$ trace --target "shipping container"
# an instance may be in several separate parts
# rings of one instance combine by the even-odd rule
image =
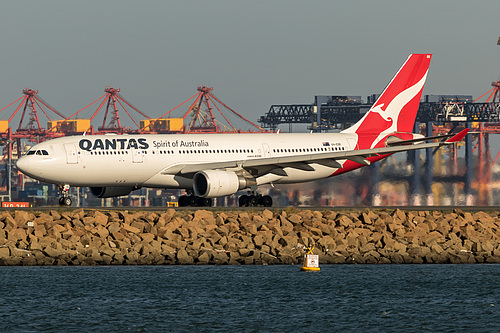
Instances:
[[[140,121],[140,127],[148,131],[154,132],[167,131],[173,131],[178,132],[183,130],[183,118],[164,118],[162,119],[148,119]]]
[[[84,132],[90,130],[90,119],[71,119],[66,121],[62,120],[49,121],[47,124],[47,128],[53,132]]]

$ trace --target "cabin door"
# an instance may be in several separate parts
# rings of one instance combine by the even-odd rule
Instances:
[[[64,146],[66,153],[66,158],[67,164],[78,164],[78,158],[76,146],[75,144],[64,144]]]
[[[136,149],[132,149],[133,161],[133,163],[143,163],[143,161],[144,155],[142,150]]]
[[[270,157],[270,148],[268,144],[266,143],[264,143],[263,146],[263,153],[264,157]]]

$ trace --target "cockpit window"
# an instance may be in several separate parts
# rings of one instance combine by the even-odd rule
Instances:
[[[47,156],[49,155],[48,151],[44,150],[31,150],[25,155],[42,155]]]

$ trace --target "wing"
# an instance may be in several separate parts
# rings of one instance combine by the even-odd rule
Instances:
[[[370,165],[369,157],[388,155],[399,152],[438,147],[455,143],[463,139],[470,129],[465,129],[453,136],[448,135],[409,140],[399,141],[392,143],[390,147],[356,150],[297,155],[281,157],[270,157],[246,160],[239,160],[219,162],[188,164],[180,164],[169,167],[161,172],[163,174],[180,174],[188,176],[202,170],[223,169],[245,170],[254,176],[261,176],[268,173],[286,176],[284,168],[293,168],[308,171],[315,171],[311,164],[318,164],[334,168],[342,168],[342,165],[337,161],[348,160],[364,165]],[[449,138],[448,140],[439,142],[421,143],[423,141],[438,139]]]

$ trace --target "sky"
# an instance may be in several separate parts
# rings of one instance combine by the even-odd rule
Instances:
[[[409,1],[393,0],[307,1],[287,0],[135,1],[128,0],[42,1],[1,1],[0,6],[0,109],[20,97],[24,88],[38,89],[41,97],[64,115],[70,115],[101,96],[106,86],[120,88],[123,96],[151,117],[158,117],[195,94],[199,85],[214,87],[214,94],[232,108],[254,122],[274,104],[312,103],[315,95],[361,95],[365,101],[368,94],[380,93],[410,53],[434,53],[424,94],[466,94],[478,97],[489,89],[491,81],[497,80],[500,73],[500,46],[496,45],[500,30],[498,15],[500,4],[497,0]],[[0,115],[1,120],[11,115]]]

